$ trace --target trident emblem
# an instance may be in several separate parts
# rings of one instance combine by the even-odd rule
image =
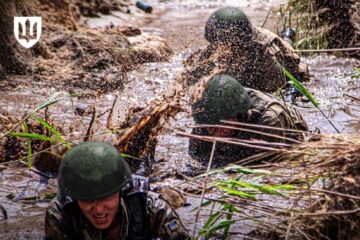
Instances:
[[[40,17],[14,17],[14,33],[15,37],[20,44],[24,47],[26,48],[30,48],[38,42],[40,38],[42,30],[42,18]],[[19,33],[19,24],[21,24],[22,28],[22,32],[20,36]],[[29,30],[29,34],[27,34],[28,31],[26,27],[26,26],[28,22],[30,27]],[[34,37],[34,28],[36,24],[36,34]]]

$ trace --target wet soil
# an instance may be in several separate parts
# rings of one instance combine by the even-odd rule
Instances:
[[[74,98],[73,103],[68,99],[50,107],[48,113],[55,125],[61,127],[66,136],[75,135],[84,135],[91,118],[90,114],[79,115],[74,109],[78,108],[86,111],[96,106],[100,116],[100,121],[105,129],[106,115],[116,95],[120,95],[123,104],[130,107],[141,106],[154,97],[161,96],[165,90],[173,85],[176,77],[183,69],[182,63],[190,53],[206,45],[203,35],[203,30],[207,17],[220,6],[231,5],[243,7],[244,11],[249,15],[254,25],[262,25],[269,10],[271,11],[265,26],[276,33],[280,16],[275,12],[281,1],[276,0],[264,1],[259,0],[239,1],[234,0],[214,1],[199,0],[195,1],[186,0],[182,1],[162,1],[150,0],[154,8],[153,14],[145,14],[136,9],[132,9],[132,15],[115,12],[110,15],[95,19],[91,18],[83,18],[84,23],[88,24],[92,27],[105,27],[110,24],[136,24],[144,33],[154,33],[166,39],[174,53],[168,62],[152,63],[144,64],[128,73],[122,90],[113,91],[100,95],[96,98]],[[353,66],[360,65],[359,61],[353,59],[337,58],[333,56],[323,55],[307,57],[304,56],[303,61],[310,65],[311,81],[307,86],[318,101],[323,110],[343,133],[360,133],[360,113],[359,102],[346,96],[347,95],[360,98],[360,80],[343,76],[353,70]],[[0,239],[39,239],[43,231],[43,215],[46,204],[45,200],[28,203],[20,198],[16,201],[5,197],[14,192],[15,196],[21,192],[35,191],[43,194],[47,191],[52,191],[55,183],[49,184],[47,190],[37,189],[41,181],[39,176],[19,166],[9,166],[6,170],[0,170],[0,202],[8,212],[9,219],[0,223]],[[189,113],[188,105],[183,107],[185,111],[178,114],[167,122],[158,143],[155,158],[157,162],[153,167],[152,176],[154,181],[153,186],[157,185],[159,181],[166,184],[175,185],[183,181],[174,177],[178,172],[185,173],[201,169],[201,165],[187,155],[188,139],[176,136],[175,132],[180,130],[190,132],[189,126],[193,123]],[[56,89],[44,88],[41,82],[29,85],[27,78],[17,78],[13,83],[13,89],[4,91],[0,90],[0,115],[14,117],[21,116],[50,96]],[[311,129],[319,128],[323,132],[334,132],[334,130],[318,111],[312,108],[310,104],[299,102],[300,107]],[[191,206],[178,210],[185,224],[190,228],[194,223],[194,215],[190,211],[200,202],[197,196],[187,198]],[[206,213],[199,220],[204,221]],[[23,176],[24,171],[31,175]],[[182,100],[187,101],[186,95]]]

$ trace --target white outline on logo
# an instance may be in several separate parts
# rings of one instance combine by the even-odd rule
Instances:
[[[42,32],[42,17],[14,17],[14,34],[16,39],[22,46],[26,48],[30,48],[36,44],[39,40]],[[29,21],[30,25],[29,34],[30,37],[34,36],[34,27],[36,23],[37,29],[36,39],[32,39],[26,40],[28,39],[20,39],[19,30],[19,25],[20,23],[22,27],[22,31],[21,35],[23,36],[27,36],[26,22]]]

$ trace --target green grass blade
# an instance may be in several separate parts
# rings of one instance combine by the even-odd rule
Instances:
[[[206,222],[203,227],[203,230],[207,232],[210,226],[217,220],[219,215],[220,215],[220,212],[217,212],[209,216],[208,220]]]
[[[37,106],[33,112],[33,114],[40,110],[52,105],[69,97],[71,97],[80,96],[77,94],[68,94],[62,97],[57,97],[62,94],[60,92],[56,92],[50,96],[47,100]]]
[[[34,112],[38,112],[37,111],[47,107],[48,106],[49,106],[57,102],[56,99],[61,93],[60,92],[56,92],[53,94],[46,100],[44,102],[40,104],[35,108]]]
[[[277,61],[277,63],[282,70],[289,79],[291,84],[304,95],[308,98],[308,99],[319,111],[326,119],[332,126],[336,131],[337,133],[341,133],[327,116],[320,108],[319,105],[311,93],[286,69],[279,63]]]
[[[36,117],[32,117],[33,119],[48,129],[49,129],[50,132],[53,133],[56,138],[61,142],[66,142],[61,134],[51,125],[47,122],[41,119]]]
[[[235,207],[231,205],[230,204],[227,208],[227,209],[229,213],[228,215],[227,213],[226,219],[229,221],[231,221],[233,216],[232,214],[234,211],[234,209]],[[231,225],[229,225],[225,227],[224,230],[222,238],[222,240],[225,240],[227,237],[229,233]]]
[[[22,137],[32,139],[47,141],[55,141],[58,140],[44,135],[43,135],[31,133],[15,132],[10,132],[9,135],[15,137]]]
[[[216,225],[213,227],[209,229],[209,234],[207,235],[211,236],[217,231],[221,229],[223,229],[230,226],[231,225],[235,223],[235,220],[223,220],[225,221],[221,221],[218,225]]]
[[[249,193],[244,192],[236,190],[226,187],[219,185],[216,187],[218,188],[225,191],[230,195],[253,200],[257,200],[255,196],[255,194]]]
[[[27,151],[28,167],[31,168],[32,166],[32,152],[31,143],[31,139],[28,138],[26,139]],[[22,126],[24,133],[29,133],[28,129],[28,125],[27,125],[26,121],[22,123]]]
[[[317,102],[313,96],[298,80],[286,69],[282,66],[280,64],[280,66],[282,70],[285,74],[290,80],[290,83],[298,90],[304,95],[305,95],[312,104],[317,108],[319,108],[319,106]]]
[[[244,168],[238,165],[231,165],[221,169],[216,169],[212,171],[209,172],[208,175],[212,175],[212,174],[224,172],[229,171],[233,171],[244,174],[255,174],[266,175],[270,175],[273,173],[271,172],[266,170],[256,169],[252,169]],[[196,179],[201,178],[206,176],[208,174],[204,173],[206,174],[202,174],[195,177],[193,178]]]
[[[76,94],[70,94],[60,98],[55,99],[57,98],[56,97],[61,94],[59,93],[55,93],[48,99],[44,102],[39,105],[29,114],[24,118],[17,123],[9,130],[7,132],[0,136],[0,140],[11,133],[12,132],[17,128],[25,121],[29,118],[33,116],[34,114],[40,110],[58,102],[70,96],[80,96]]]
[[[258,169],[252,169],[244,168],[239,166],[233,165],[234,166],[230,166],[224,169],[227,170],[225,171],[231,170],[235,171],[239,173],[248,174],[256,174],[267,175],[271,175],[272,173],[270,171]]]
[[[254,189],[259,191],[263,193],[269,194],[271,195],[280,196],[284,197],[285,195],[283,193],[276,191],[277,190],[271,187],[272,186],[267,186],[259,184],[242,182],[240,181],[230,180],[225,183],[231,184],[235,184],[237,186],[243,187],[245,188]]]
[[[206,200],[208,201],[204,201],[201,205],[201,207],[209,206],[212,202],[211,200]],[[194,211],[198,210],[198,207],[195,207],[195,208],[190,211],[192,212],[196,212]]]
[[[271,186],[272,189],[279,190],[295,190],[296,188],[296,186],[288,184],[283,184],[285,185],[275,185]]]
[[[141,161],[143,162],[146,161],[146,160],[132,156],[124,153],[120,153],[121,157],[125,158],[129,158]]]

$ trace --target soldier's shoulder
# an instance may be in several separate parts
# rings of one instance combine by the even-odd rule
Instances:
[[[276,34],[267,29],[259,27],[253,27],[253,40],[258,43],[265,47],[266,47],[270,48],[270,52],[274,54],[276,54],[280,52],[282,53],[294,55],[293,57],[298,57],[293,50],[293,49],[290,44],[286,42],[282,39]]]
[[[262,45],[267,45],[271,44],[274,40],[279,38],[276,34],[267,29],[260,27],[255,26],[254,28],[253,26],[253,40],[258,43]]]
[[[247,89],[247,91],[252,101],[252,111],[254,111],[260,113],[260,115],[264,117],[268,117],[268,115],[275,116],[279,115],[285,108],[285,103],[283,103],[280,99],[273,95],[268,93],[265,93],[255,89]]]
[[[56,214],[61,212],[62,210],[62,205],[59,201],[55,199],[56,200],[51,201],[49,205],[47,206],[46,211],[47,213],[52,214]]]
[[[55,200],[53,200],[48,206],[46,210],[45,225],[45,235],[51,239],[53,238],[60,239],[65,239],[61,236],[68,234],[65,231],[67,224],[66,224],[62,206],[59,201]]]
[[[63,203],[61,203],[56,199],[50,203],[46,209],[46,218],[49,219],[55,219],[59,221],[63,221],[63,220],[67,214],[71,213],[75,214],[75,213],[77,209],[73,201],[69,199],[68,199]]]
[[[269,94],[271,93],[266,93],[256,89],[249,88],[245,88],[245,89],[249,95],[252,101],[256,103],[256,102],[260,101],[265,102],[278,102],[279,100],[276,96]]]

